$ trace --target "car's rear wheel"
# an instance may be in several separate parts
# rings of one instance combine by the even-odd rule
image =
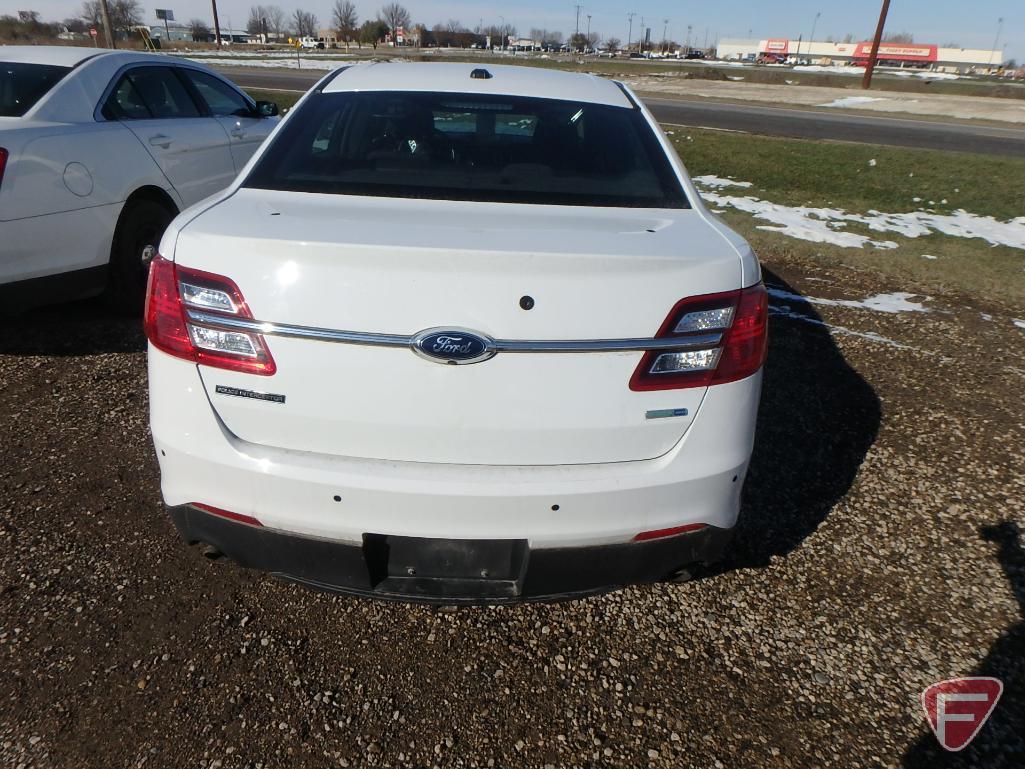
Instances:
[[[153,200],[143,199],[128,204],[119,219],[113,242],[106,295],[107,302],[118,311],[135,314],[141,313],[144,304],[146,283],[150,263],[155,255],[162,235],[175,214],[165,205]]]

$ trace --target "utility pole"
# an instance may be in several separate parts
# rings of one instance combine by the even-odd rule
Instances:
[[[580,12],[584,6],[578,4],[574,6],[576,10],[575,35],[578,36],[579,34],[579,24]]]
[[[107,47],[113,49],[117,47],[113,28],[110,19],[109,10],[107,0],[101,0],[101,19],[104,30],[105,37],[107,41]]]
[[[668,27],[669,19],[663,19],[664,26],[662,40],[660,46],[661,51],[665,45],[666,49],[668,47],[667,32]]]
[[[889,6],[891,0],[883,0],[877,27],[862,83],[862,88],[866,90],[871,87],[872,76],[876,63],[880,44],[884,29]]]
[[[626,49],[629,55],[631,41],[632,37],[632,25],[633,19],[637,14],[633,12],[627,14],[629,22],[628,39]]]
[[[212,0],[212,8],[215,31],[215,38],[217,47],[220,48],[222,43],[217,8],[217,0]]]
[[[587,14],[586,16],[587,20],[587,30],[586,34],[588,38],[589,41],[590,39],[590,34],[591,20],[592,16],[591,14]]]

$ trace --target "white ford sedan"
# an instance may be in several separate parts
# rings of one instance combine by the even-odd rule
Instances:
[[[399,63],[354,66],[333,72],[302,99],[225,193],[183,213],[170,225],[151,268],[145,322],[148,337],[151,422],[166,504],[181,535],[250,566],[314,587],[392,598],[450,602],[554,598],[661,579],[720,557],[734,527],[751,451],[766,347],[767,303],[758,263],[748,244],[705,210],[671,145],[630,89],[611,80],[533,68]]]
[[[277,108],[271,103],[256,103],[223,78],[205,67],[159,55],[85,47],[0,47],[0,295],[5,309],[94,295],[107,289],[111,300],[124,309],[141,311],[148,265],[167,223],[181,210],[227,187],[276,123]]]

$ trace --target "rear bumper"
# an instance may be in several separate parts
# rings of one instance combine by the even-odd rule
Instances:
[[[168,508],[175,526],[187,543],[207,543],[242,565],[317,589],[413,602],[456,603],[503,603],[534,600],[555,600],[602,592],[626,585],[659,581],[688,566],[719,560],[734,530],[711,527],[659,540],[593,546],[531,549],[526,540],[431,540],[364,534],[362,544],[295,535],[287,532],[230,521],[187,505]]]
[[[200,503],[256,518],[265,528],[297,536],[361,546],[363,534],[459,540],[525,540],[532,552],[628,544],[638,533],[698,523],[719,529],[733,529],[752,447],[761,375],[708,389],[699,412],[678,445],[663,456],[649,460],[592,465],[525,466],[448,465],[336,457],[260,446],[237,438],[218,419],[206,397],[196,366],[152,349],[149,354],[151,427],[160,467],[164,502],[171,507]]]

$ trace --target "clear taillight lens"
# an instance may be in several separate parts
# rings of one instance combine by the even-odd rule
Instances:
[[[248,306],[234,282],[225,277],[176,265],[158,255],[151,263],[144,319],[145,334],[153,345],[166,353],[207,366],[267,376],[275,374],[276,365],[261,334],[224,328],[217,323],[219,317],[253,319]],[[190,310],[203,312],[203,320],[192,317]]]
[[[701,387],[735,381],[753,375],[764,364],[767,341],[768,301],[765,286],[760,284],[738,291],[687,298],[678,303],[666,319],[656,336],[660,339],[680,339],[681,350],[652,351],[645,354],[630,380],[630,390],[644,391]],[[701,340],[708,340],[699,349],[692,349]]]

